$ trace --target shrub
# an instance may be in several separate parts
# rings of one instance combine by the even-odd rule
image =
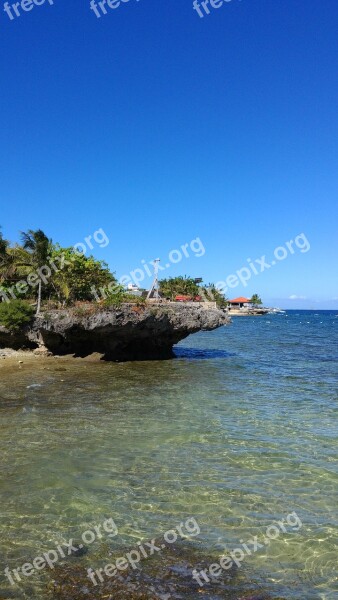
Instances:
[[[120,307],[122,303],[127,301],[128,295],[125,291],[122,286],[118,285],[112,290],[107,290],[105,298],[102,303],[102,306],[106,308],[115,307]]]
[[[100,304],[102,308],[119,307],[120,307],[124,300],[124,298],[119,295],[114,295],[116,296],[110,296],[104,299],[101,304]]]
[[[3,325],[10,330],[15,330],[27,324],[31,321],[34,314],[35,310],[29,303],[22,300],[13,300],[10,302],[0,302],[0,324]]]

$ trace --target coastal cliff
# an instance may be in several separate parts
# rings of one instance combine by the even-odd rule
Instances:
[[[174,345],[192,333],[212,330],[229,323],[230,319],[224,311],[213,308],[204,308],[200,305],[190,306],[176,304],[140,306],[124,304],[119,307],[95,310],[90,305],[80,308],[48,311],[35,317],[30,325],[13,332],[0,325],[0,348],[29,349],[60,355],[73,354],[82,358],[96,352],[102,354],[106,360],[152,360],[172,358]]]

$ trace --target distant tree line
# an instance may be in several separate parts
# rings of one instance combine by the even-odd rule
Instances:
[[[190,297],[193,299],[199,298],[203,301],[215,301],[218,307],[223,308],[227,306],[228,302],[227,298],[216,288],[214,284],[210,283],[207,285],[202,284],[202,281],[199,285],[194,278],[183,276],[176,277],[171,277],[167,279],[164,279],[159,282],[161,296],[172,301],[179,295]]]

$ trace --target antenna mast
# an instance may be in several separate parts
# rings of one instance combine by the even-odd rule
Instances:
[[[158,302],[159,298],[159,284],[158,279],[159,265],[160,259],[158,258],[153,261],[154,269],[154,279],[151,287],[149,291],[147,297],[148,301],[151,297],[154,292],[154,297]]]

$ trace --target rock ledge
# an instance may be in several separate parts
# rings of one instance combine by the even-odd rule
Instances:
[[[72,354],[83,358],[95,352],[102,354],[106,360],[152,360],[173,358],[173,345],[193,333],[215,329],[230,322],[228,315],[224,310],[204,308],[200,305],[194,306],[177,305],[139,306],[124,303],[121,307],[97,310],[93,311],[91,306],[77,309],[54,310],[43,313],[34,319],[30,326],[13,333],[0,326],[0,348],[7,347],[15,349],[35,349],[40,348],[44,351],[59,355]]]

